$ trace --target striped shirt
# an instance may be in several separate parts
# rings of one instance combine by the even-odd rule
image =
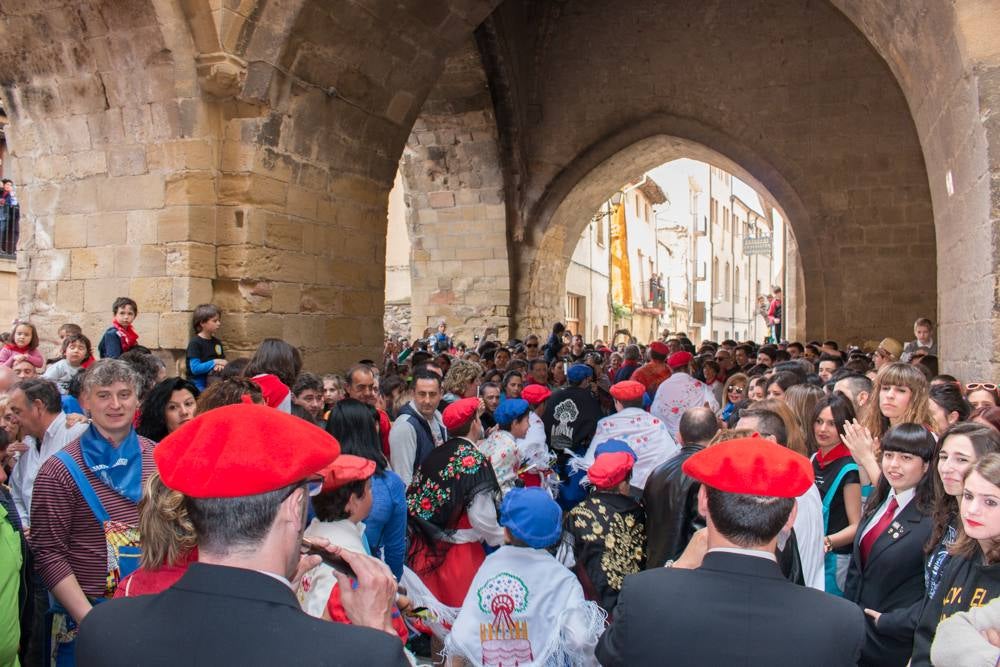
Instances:
[[[49,590],[69,575],[75,575],[84,593],[89,597],[103,597],[106,592],[107,566],[107,549],[103,527],[99,524],[62,461],[53,456],[46,460],[35,479],[32,499],[30,544],[35,557],[38,571]],[[64,449],[79,466],[112,520],[135,526],[139,525],[137,505],[113,491],[98,480],[83,461],[80,442],[77,438]],[[156,468],[152,454],[155,442],[139,436],[142,451],[142,485]]]

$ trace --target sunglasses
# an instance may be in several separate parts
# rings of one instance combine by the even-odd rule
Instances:
[[[528,348],[537,348],[538,346],[538,344],[529,344],[531,343],[524,345]]]
[[[740,393],[740,394],[744,393],[745,389],[742,387],[735,386],[731,386],[730,388],[729,386],[728,392],[733,393]]]
[[[997,391],[998,385],[993,383],[970,383],[965,386],[967,391],[983,390],[992,391]]]

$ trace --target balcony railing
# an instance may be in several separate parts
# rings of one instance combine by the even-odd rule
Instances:
[[[664,310],[666,305],[666,286],[656,281],[644,281],[640,283],[641,301],[643,307]]]

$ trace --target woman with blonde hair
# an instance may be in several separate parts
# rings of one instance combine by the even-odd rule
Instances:
[[[872,395],[860,419],[845,425],[844,442],[859,466],[863,484],[872,484],[878,481],[881,471],[879,460],[879,441],[890,428],[906,423],[919,424],[934,434],[936,427],[929,405],[929,384],[923,373],[912,365],[896,362],[884,366],[878,373],[873,386]]]
[[[114,597],[130,597],[161,592],[176,583],[186,571],[190,563],[197,560],[196,536],[185,506],[185,495],[164,486],[158,473],[152,473],[146,483],[143,496],[138,505],[142,550],[139,569],[121,581]]]
[[[727,379],[722,392],[722,407],[719,413],[720,418],[725,422],[729,419],[738,404],[742,403],[747,397],[748,377],[742,373],[735,373]]]
[[[462,398],[476,397],[478,389],[478,380],[482,370],[480,364],[460,359],[452,363],[442,383],[443,401],[446,405]]]

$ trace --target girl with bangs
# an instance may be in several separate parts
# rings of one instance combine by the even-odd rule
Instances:
[[[870,400],[862,414],[860,422],[856,419],[844,426],[844,443],[850,450],[860,469],[862,485],[877,483],[881,473],[878,457],[880,439],[889,429],[902,424],[918,424],[930,432],[935,433],[935,423],[929,408],[929,384],[923,373],[911,365],[897,362],[886,365],[878,372],[871,394],[875,400]]]
[[[966,473],[959,502],[960,524],[957,538],[950,550],[952,557],[938,588],[922,612],[916,634],[911,664],[915,667],[931,666],[931,644],[941,621],[956,614],[986,606],[1000,595],[1000,453],[986,453]],[[934,661],[944,664],[937,652],[949,652],[952,658],[964,654],[963,664],[983,664],[985,655],[995,654],[996,648],[990,645],[984,654],[978,647],[965,642],[948,642],[943,639],[934,643]]]
[[[881,475],[875,490],[869,498],[855,536],[844,596],[859,605],[866,615],[866,638],[859,664],[883,667],[905,667],[912,653],[914,633],[925,596],[925,572],[924,547],[930,538],[932,527],[931,514],[934,506],[933,473],[929,468],[936,448],[934,435],[920,424],[902,423],[886,431],[881,444]]]

